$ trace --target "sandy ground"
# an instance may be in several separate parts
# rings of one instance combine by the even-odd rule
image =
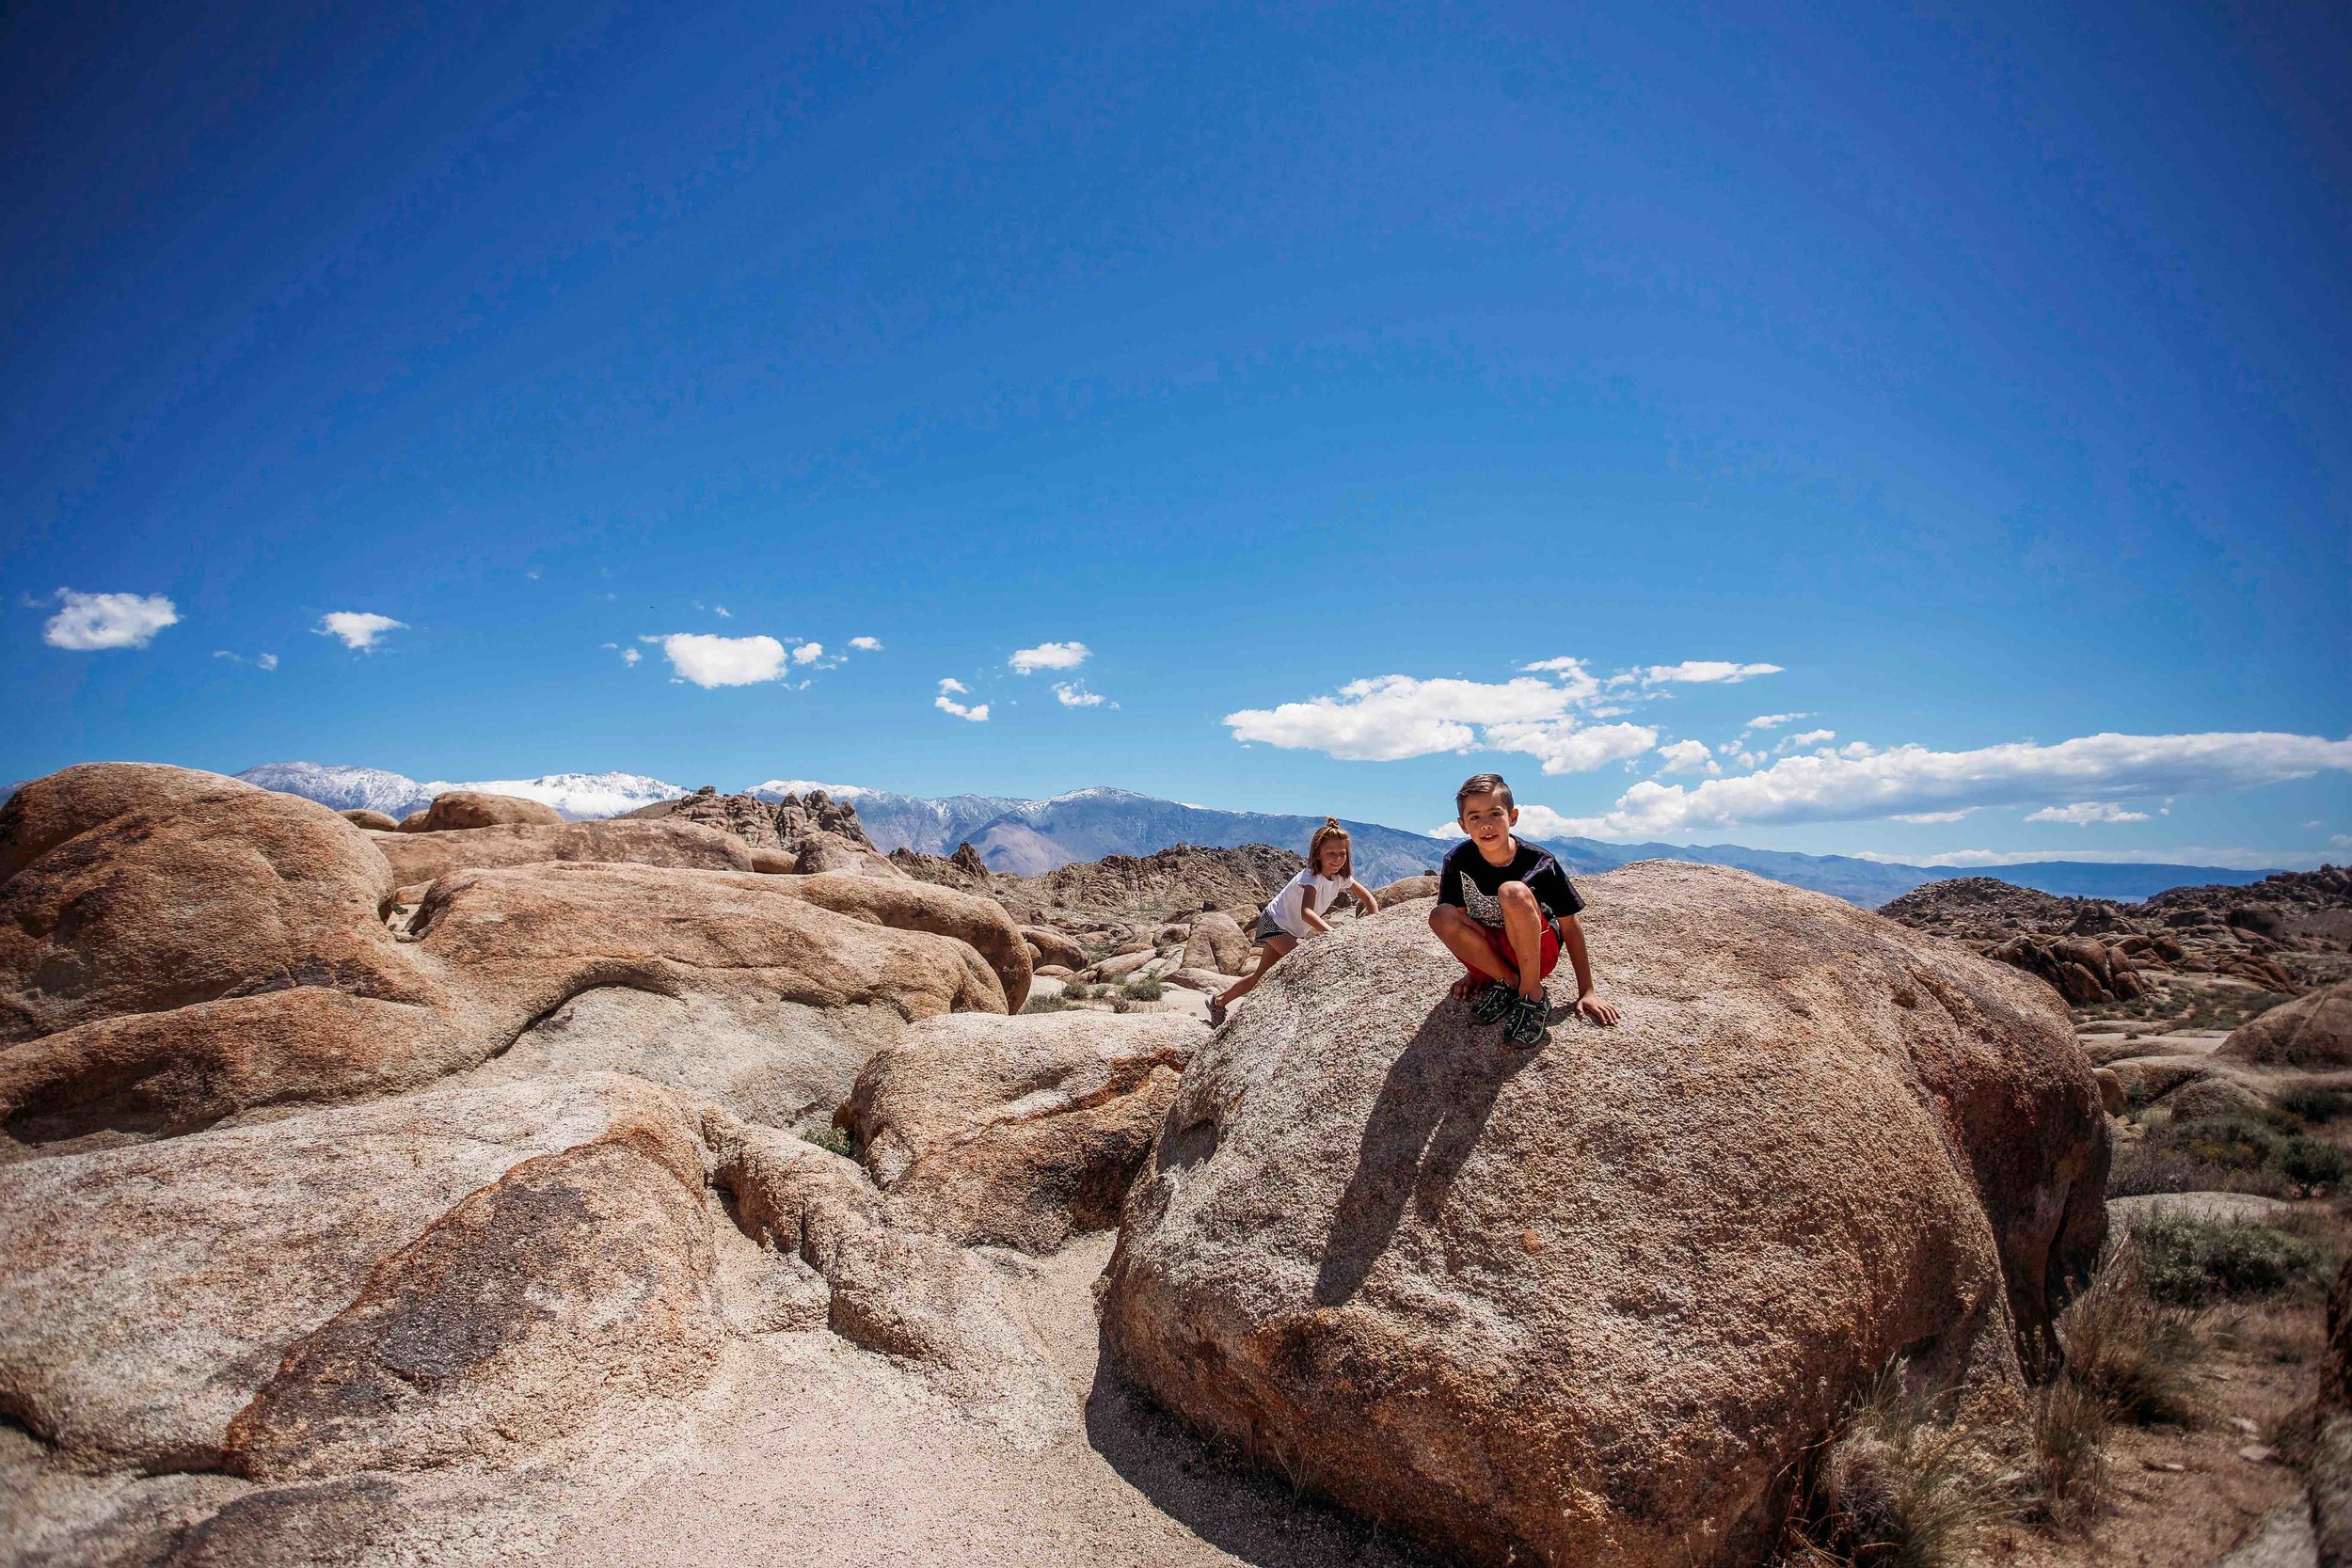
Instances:
[[[766,1336],[745,1352],[670,1456],[572,1521],[548,1545],[548,1560],[582,1564],[736,1565],[790,1559],[839,1568],[906,1568],[910,1564],[1265,1565],[1269,1568],[1426,1568],[1432,1560],[1361,1523],[1296,1497],[1281,1482],[1228,1463],[1099,1370],[1091,1286],[1111,1253],[1112,1236],[1093,1236],[1036,1265],[1024,1289],[1025,1307],[1051,1350],[1068,1393],[1067,1425],[1043,1447],[1023,1446],[958,1415],[899,1369],[821,1332]]]

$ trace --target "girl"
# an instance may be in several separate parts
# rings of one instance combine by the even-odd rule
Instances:
[[[1312,836],[1306,864],[1262,911],[1254,939],[1262,944],[1256,970],[1208,1003],[1209,1020],[1214,1027],[1226,1022],[1229,1005],[1252,990],[1274,965],[1309,937],[1329,932],[1329,926],[1323,916],[1343,894],[1352,894],[1367,915],[1377,911],[1378,905],[1373,894],[1353,878],[1351,838],[1335,818],[1328,818]]]

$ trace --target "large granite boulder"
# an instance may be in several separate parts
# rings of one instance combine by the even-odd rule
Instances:
[[[459,869],[504,867],[555,861],[625,863],[691,869],[749,871],[755,869],[753,852],[736,837],[690,821],[586,820],[553,824],[513,824],[431,833],[391,833],[373,840],[391,866],[396,884],[403,888],[427,883]]]
[[[1009,1245],[1032,1253],[1053,1252],[1082,1231],[1113,1226],[1127,1186],[1147,1152],[1185,1062],[1206,1035],[1199,1021],[1186,1015],[1078,1012],[1006,1018],[965,1015],[924,1021],[866,1063],[838,1120],[850,1130],[893,1218],[965,1243]]]
[[[523,798],[479,791],[450,791],[435,797],[421,817],[413,814],[399,824],[402,831],[433,832],[479,829],[503,825],[554,825],[565,820],[553,806]]]
[[[2018,1384],[2024,1353],[2046,1349],[2069,1279],[2086,1275],[2104,1235],[2108,1129],[2097,1088],[2056,996],[2037,980],[1836,901],[1725,868],[1648,862],[1590,879],[1586,916],[1603,992],[1623,1006],[1624,1024],[1604,1032],[1567,1016],[1565,972],[1554,979],[1555,1026],[1546,1050],[1515,1052],[1444,994],[1458,969],[1418,920],[1366,920],[1296,953],[1194,1057],[1126,1207],[1103,1304],[1106,1347],[1126,1374],[1174,1411],[1352,1509],[1479,1561],[1605,1562],[1642,1568],[1756,1561],[1767,1552],[1788,1506],[1791,1478],[1856,1389],[1899,1357],[1924,1388]]]
[[[0,1124],[20,1144],[179,1132],[261,1105],[330,1101],[419,1089],[503,1052],[528,1028],[593,989],[620,988],[741,1009],[886,1009],[902,1022],[957,1009],[1007,1010],[1005,985],[966,941],[887,926],[887,911],[853,919],[781,890],[791,879],[624,863],[556,862],[443,874],[399,935],[388,924],[394,873],[369,835],[315,803],[183,770],[95,768],[33,781],[0,811]],[[1026,989],[1026,951],[994,905],[954,918],[982,941],[990,911],[1018,956],[1017,984]]]
[[[1005,909],[993,898],[896,876],[885,881],[859,875],[812,874],[778,879],[770,885],[781,895],[802,899],[850,918],[900,930],[924,932],[962,942],[977,952],[1001,982],[1007,1011],[1018,1012],[1028,996],[1033,969],[1029,943]]]
[[[1195,917],[1183,945],[1182,961],[1184,967],[1213,970],[1227,974],[1240,974],[1247,969],[1253,944],[1250,939],[1231,917],[1217,911],[1205,911]]]
[[[2234,1030],[2216,1053],[2248,1063],[2321,1068],[2352,1067],[2352,981],[2343,981],[2271,1007]]]

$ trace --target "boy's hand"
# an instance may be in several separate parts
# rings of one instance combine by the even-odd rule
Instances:
[[[1577,1014],[1603,1026],[1613,1026],[1620,1021],[1620,1011],[1612,1004],[1599,998],[1593,991],[1585,990],[1579,995],[1575,1006]]]

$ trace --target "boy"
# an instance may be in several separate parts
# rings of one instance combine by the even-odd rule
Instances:
[[[1522,1048],[1540,1044],[1549,1017],[1544,983],[1565,947],[1578,983],[1576,1013],[1605,1026],[1618,1022],[1618,1009],[1596,995],[1579,913],[1584,903],[1555,859],[1541,848],[1518,843],[1510,832],[1519,818],[1508,784],[1496,773],[1483,773],[1467,780],[1456,795],[1458,822],[1469,837],[1445,856],[1431,929],[1470,972],[1452,993],[1470,998],[1472,1017],[1482,1024],[1504,1020],[1506,1041]]]

